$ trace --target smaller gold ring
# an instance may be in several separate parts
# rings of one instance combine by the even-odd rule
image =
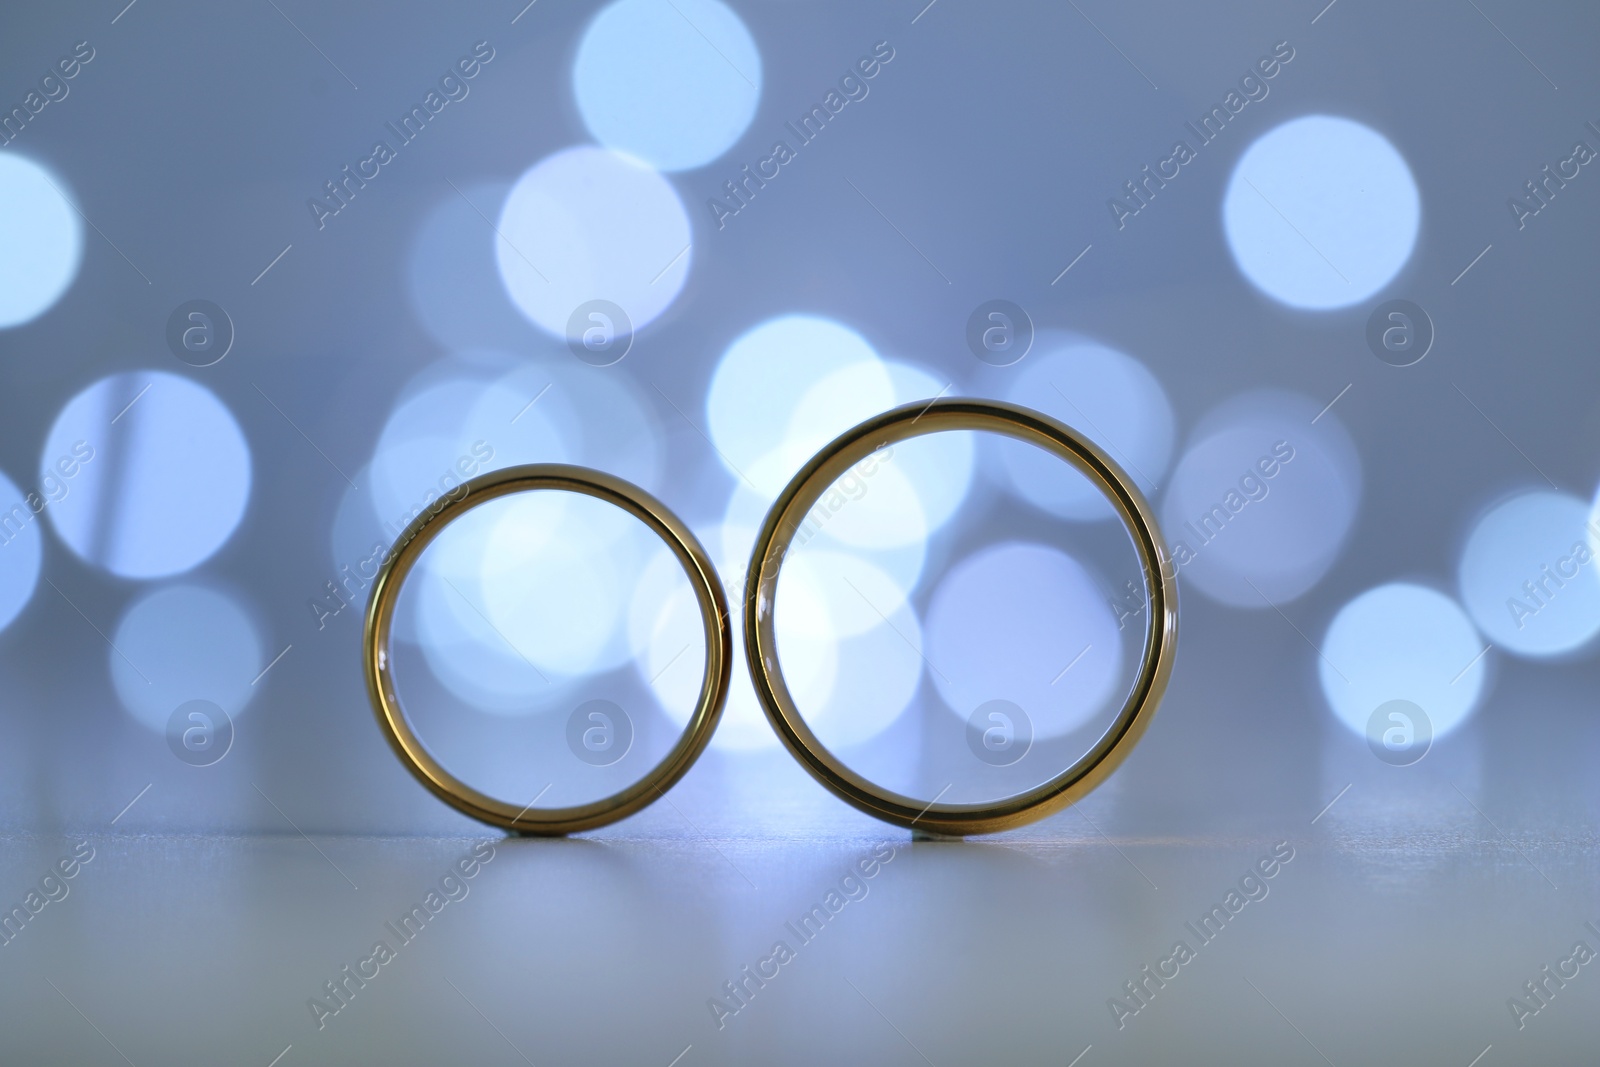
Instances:
[[[532,464],[496,470],[466,482],[411,522],[377,574],[365,621],[363,657],[368,693],[381,728],[399,760],[438,798],[475,819],[518,833],[555,836],[603,826],[637,812],[676,783],[704,750],[718,722],[726,698],[731,666],[731,632],[727,602],[714,568],[702,546],[677,516],[651,495],[627,481],[599,471],[562,464]],[[427,546],[454,520],[474,507],[503,496],[539,489],[580,493],[611,503],[639,519],[668,545],[687,575],[694,590],[704,626],[705,672],[698,702],[685,731],[673,749],[641,779],[613,795],[582,805],[550,809],[521,808],[481,793],[447,771],[415,735],[395,691],[390,641],[393,618],[403,583]]]
[[[1171,565],[1152,510],[1132,481],[1102,449],[1069,427],[1034,410],[996,401],[954,398],[908,404],[865,421],[827,445],[794,476],[766,515],[752,555],[746,584],[745,647],[756,692],[764,711],[787,748],[816,780],[849,804],[884,821],[916,831],[955,836],[995,832],[1027,824],[1059,810],[1091,791],[1123,761],[1147,728],[1170,676],[1177,635],[1177,569]],[[1057,776],[1029,790],[988,804],[929,804],[880,788],[848,768],[820,742],[804,721],[787,686],[778,659],[774,615],[776,586],[783,559],[806,516],[837,479],[877,449],[914,437],[952,430],[976,430],[1001,434],[1039,447],[1078,468],[1107,496],[1131,534],[1143,570],[1150,601],[1144,656],[1129,695],[1114,721],[1084,756]]]

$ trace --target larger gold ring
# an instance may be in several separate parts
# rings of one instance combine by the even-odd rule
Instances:
[[[657,499],[629,482],[595,470],[560,464],[534,464],[496,470],[468,481],[409,524],[377,575],[365,622],[363,656],[368,693],[383,732],[400,761],[438,798],[477,820],[523,834],[563,835],[607,824],[639,811],[677,782],[704,750],[720,717],[729,684],[731,635],[727,603],[712,563],[690,530]],[[682,737],[671,751],[640,780],[614,795],[583,805],[550,809],[520,808],[477,791],[444,769],[415,734],[396,695],[389,647],[393,617],[404,581],[425,549],[449,523],[475,507],[499,497],[538,489],[580,493],[611,503],[638,518],[670,547],[693,586],[704,624],[705,674],[696,708]]]
[[[746,586],[745,647],[760,704],[787,748],[814,778],[847,803],[884,821],[917,831],[954,836],[995,832],[1020,826],[1056,812],[1092,790],[1123,761],[1146,729],[1168,681],[1175,651],[1177,624],[1176,569],[1171,566],[1154,515],[1139,490],[1103,450],[1068,427],[1036,411],[1002,402],[954,398],[906,405],[870,419],[843,434],[821,450],[792,479],[767,514],[753,551]],[[833,482],[878,449],[911,438],[950,430],[977,430],[997,433],[1035,445],[1072,464],[1105,493],[1132,534],[1151,600],[1143,659],[1133,686],[1114,722],[1084,756],[1060,774],[1026,792],[983,804],[929,804],[877,787],[848,768],[821,743],[805,723],[786,684],[778,659],[774,618],[775,593],[782,561],[806,516]]]

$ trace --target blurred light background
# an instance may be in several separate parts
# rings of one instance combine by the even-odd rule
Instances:
[[[739,624],[746,562],[765,509],[816,449],[867,416],[940,396],[991,396],[1046,411],[1101,444],[1153,501],[1179,569],[1184,637],[1166,704],[1136,756],[1103,792],[1112,825],[1184,833],[1247,832],[1284,805],[1313,808],[1367,764],[1370,721],[1381,705],[1406,699],[1427,717],[1434,761],[1494,790],[1593,747],[1594,643],[1600,627],[1600,437],[1589,301],[1599,203],[1576,178],[1520,223],[1504,201],[1583,136],[1583,9],[1541,16],[1543,55],[1569,70],[1560,97],[1479,19],[1427,4],[1383,16],[1402,32],[1369,33],[1370,13],[1231,4],[1158,36],[1115,13],[947,3],[919,10],[697,0],[618,0],[507,11],[408,3],[375,24],[355,11],[139,5],[112,17],[84,4],[10,11],[0,50],[18,108],[0,159],[0,328],[9,390],[0,437],[0,670],[8,690],[0,762],[0,825],[16,831],[101,824],[146,783],[152,789],[123,825],[170,832],[283,830],[415,834],[464,830],[393,761],[373,723],[358,668],[361,618],[377,563],[410,519],[475,475],[523,462],[573,462],[629,478],[680,513],[715,560]],[[1084,478],[1027,445],[967,432],[912,439],[832,486],[822,531],[792,556],[780,583],[779,639],[790,681],[818,735],[867,775],[913,795],[994,796],[1046,779],[1087,748],[1123,699],[1142,650],[1144,588],[1126,534]],[[668,748],[694,705],[704,653],[693,595],[671,555],[636,522],[596,501],[539,494],[475,511],[434,545],[408,586],[397,623],[403,690],[424,734],[457,771],[511,795],[592,796],[636,777]],[[739,651],[724,723],[687,785],[720,800],[728,832],[829,818],[834,803],[795,774],[756,705]],[[193,700],[209,701],[237,732],[226,758],[200,769],[172,752]],[[612,763],[567,751],[567,741],[594,699],[621,709],[628,744]],[[970,749],[998,700],[1027,740],[1012,763]],[[1389,801],[1426,815],[1438,798],[1423,771],[1387,782]],[[1559,780],[1550,803],[1593,816],[1593,777]],[[1492,740],[1527,733],[1560,741],[1557,754]]]
[[[1593,1063],[1595,979],[1580,979],[1524,1030],[1505,1002],[1599,920],[1600,375],[1592,295],[1600,267],[1600,8],[1503,0],[977,3],[970,0],[529,0],[326,5],[304,0],[70,0],[0,9],[0,891],[11,908],[81,839],[100,856],[18,936],[0,922],[5,1063],[703,1062],[1164,1063]],[[680,514],[717,565],[739,633],[747,560],[768,506],[820,446],[870,415],[943,396],[991,397],[1045,411],[1099,444],[1151,501],[1178,569],[1182,635],[1167,697],[1132,757],[1084,801],[1036,825],[965,845],[917,840],[847,808],[806,777],[764,720],[737,644],[726,713],[704,756],[666,797],[624,822],[566,841],[505,841],[435,800],[391,755],[369,708],[359,661],[363,615],[377,566],[410,520],[482,473],[533,461],[586,465],[634,482]],[[828,486],[777,587],[777,633],[787,679],[816,735],[861,775],[917,798],[978,801],[1037,785],[1089,749],[1119,707],[1143,653],[1146,595],[1128,535],[1083,477],[1026,445],[964,431],[902,441]],[[678,738],[699,689],[705,649],[693,592],[673,556],[637,521],[593,499],[538,493],[474,510],[431,545],[403,592],[395,625],[398,686],[420,734],[453,772],[516,804],[580,804],[636,780]],[[324,1030],[306,1002],[475,845],[499,849],[471,896]],[[1261,903],[1124,1030],[1106,1004],[1278,840],[1298,853]],[[882,851],[894,857],[827,935],[725,1030],[705,1009],[795,919]]]

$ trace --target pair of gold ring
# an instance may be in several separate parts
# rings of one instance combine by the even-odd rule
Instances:
[[[1176,576],[1149,505],[1125,473],[1098,446],[1054,419],[1021,406],[978,399],[942,399],[896,408],[862,423],[831,442],[796,474],[770,509],[757,538],[746,580],[744,646],[759,702],[788,751],[825,787],[856,808],[898,826],[934,834],[964,836],[1014,828],[1056,812],[1092,790],[1122,762],[1147,727],[1170,675],[1177,632]],[[989,431],[1032,444],[1073,465],[1104,493],[1133,537],[1150,602],[1143,655],[1137,676],[1117,717],[1088,752],[1058,775],[1025,792],[982,804],[927,804],[880,787],[853,772],[822,744],[806,724],[786,683],[777,653],[773,603],[782,562],[806,515],[835,481],[878,449],[914,437],[955,430]],[[365,624],[363,655],[368,692],[384,733],[401,762],[437,797],[476,819],[522,834],[561,835],[598,827],[636,813],[677,782],[705,748],[720,718],[730,677],[732,640],[728,607],[713,565],[691,531],[657,499],[632,484],[602,472],[567,465],[535,464],[497,470],[466,482],[463,494],[420,516],[406,529],[375,580]],[[457,517],[492,499],[537,489],[580,493],[609,502],[638,518],[670,547],[693,587],[704,626],[705,654],[703,681],[693,715],[678,742],[643,778],[619,792],[589,804],[561,808],[523,809],[480,792],[447,771],[417,737],[396,696],[389,640],[401,586],[427,546]]]

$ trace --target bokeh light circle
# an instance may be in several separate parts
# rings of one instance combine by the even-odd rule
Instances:
[[[1462,723],[1475,707],[1485,682],[1487,667],[1481,640],[1465,611],[1453,599],[1435,590],[1411,583],[1392,583],[1373,588],[1351,600],[1336,614],[1320,646],[1319,673],[1322,690],[1337,718],[1357,736],[1366,737],[1369,720],[1376,709],[1392,700],[1409,700],[1427,713],[1434,738],[1443,737]]]
[[[716,449],[738,478],[725,512],[720,548],[737,569],[724,575],[737,588],[757,531],[777,493],[816,451],[857,422],[907,402],[929,399],[949,390],[949,383],[910,363],[883,361],[859,335],[834,321],[804,316],[786,316],[755,327],[731,346],[714,378],[707,408]],[[931,535],[956,517],[972,485],[977,449],[972,431],[954,431],[900,442],[863,459],[826,491],[808,516],[806,541],[819,559],[852,557],[888,575],[899,591],[893,599],[898,604],[920,579]],[[759,406],[766,405],[774,417],[759,418]]]
[[[488,470],[497,457],[497,448],[486,436],[474,436],[468,417],[490,386],[487,380],[456,376],[437,381],[409,395],[394,407],[380,434],[371,463],[368,490],[373,508],[395,536],[419,513],[475,475]],[[544,428],[540,412],[519,431],[524,434]]]
[[[643,523],[606,501],[576,493],[540,489],[490,501],[458,515],[421,556],[413,573],[415,596],[400,599],[395,622],[408,617],[431,673],[445,688],[476,710],[507,716],[529,716],[551,708],[565,690],[626,664],[635,657],[626,623],[631,597],[644,578],[645,563],[658,541]],[[699,690],[697,675],[690,709]]]
[[[787,662],[801,663],[803,655],[822,647],[833,652],[833,680],[830,694],[798,704],[817,739],[832,751],[861,745],[882,733],[907,709],[921,684],[923,629],[909,598],[910,585],[875,563],[871,553],[835,550],[813,539],[787,554],[776,588],[779,655]]]
[[[156,589],[133,603],[118,622],[108,654],[112,683],[124,707],[137,722],[156,733],[163,733],[174,710],[187,701],[201,699],[213,702],[235,719],[245,710],[259,687],[252,684],[266,665],[259,630],[243,606],[231,595],[205,586],[182,584]]]
[[[1223,200],[1223,224],[1236,264],[1249,281],[1272,298],[1295,308],[1322,310],[1344,307],[1367,299],[1390,282],[1411,256],[1420,226],[1420,197],[1411,170],[1396,148],[1384,136],[1356,121],[1328,115],[1309,115],[1280,124],[1254,141],[1236,164]]]
[[[1175,419],[1171,405],[1158,380],[1143,364],[1118,351],[1096,343],[1043,334],[1035,342],[1034,353],[1007,393],[1007,399],[1053,416],[1104,448],[1146,495],[1152,494],[1171,461],[1175,435]],[[1109,520],[1117,517],[1112,505],[1092,482],[1051,455],[1024,442],[1001,439],[999,445],[1011,489],[1028,502],[1059,517],[1076,520]]]
[[[1516,495],[1489,510],[1474,526],[1463,549],[1458,571],[1459,589],[1463,604],[1487,639],[1502,649],[1528,657],[1547,657],[1569,652],[1589,642],[1600,629],[1600,560],[1596,559],[1588,526],[1590,506],[1575,496],[1550,490],[1537,490]]]
[[[668,719],[680,728],[689,722],[699,681],[698,663],[693,657],[695,631],[701,625],[692,591],[685,585],[674,591],[663,584],[669,563],[658,558],[647,567],[630,611],[630,632],[637,650],[636,670],[653,688]],[[795,663],[794,695],[808,707],[827,706],[835,691],[839,665],[838,643],[819,622],[826,619],[827,608],[802,584],[778,629],[787,659]],[[718,751],[745,752],[776,749],[781,745],[759,704],[750,678],[742,640],[732,643],[733,662],[726,705],[710,747]],[[743,614],[741,580],[756,531],[718,531],[706,540],[727,594],[735,628]]]
[[[904,601],[875,624],[843,636],[835,645],[836,664],[833,691],[828,700],[814,705],[801,705],[809,727],[820,743],[835,753],[867,744],[890,728],[910,707],[920,687],[925,668],[919,652],[925,641],[923,627],[912,605]]]
[[[515,500],[495,522],[479,569],[484,613],[499,632],[544,673],[579,676],[621,665],[632,657],[622,633],[628,594],[643,563],[641,542],[652,535],[635,517],[603,500],[576,494],[528,493]]]
[[[705,403],[709,435],[731,473],[750,479],[761,493],[773,499],[796,470],[826,442],[867,417],[895,406],[895,384],[879,355],[859,333],[829,318],[795,314],[765,320],[735,339],[722,356],[713,375]]]
[[[453,495],[471,478],[517,464],[564,462],[606,471],[654,492],[662,476],[659,424],[639,389],[625,377],[601,374],[570,359],[532,360],[492,350],[472,350],[470,360],[444,359],[417,374],[402,392],[382,430],[369,469],[355,479],[362,491],[346,491],[335,519],[332,539],[337,581],[344,582],[362,564],[352,592],[360,595],[376,566],[364,563],[396,540],[409,522]],[[399,640],[420,641],[438,679],[465,701],[499,711],[527,709],[525,674],[532,675],[525,660],[513,654],[506,664],[494,649],[504,641],[449,588],[446,579],[482,603],[480,563],[492,549],[494,507],[467,512],[419,560],[417,595],[403,600],[394,617],[394,633]],[[525,548],[547,541],[535,528],[524,528]],[[556,494],[545,506],[562,512],[566,494]],[[445,647],[460,648],[463,667],[454,666]],[[533,674],[534,681],[547,694],[551,687]],[[443,621],[418,628],[418,619]],[[588,539],[593,531],[578,531],[573,536]]]
[[[38,163],[12,153],[0,154],[0,328],[9,328],[32,320],[55,304],[77,275],[82,256],[83,232],[79,217],[55,179]]]
[[[396,536],[416,514],[472,477],[512,465],[543,462],[572,462],[607,470],[648,488],[659,480],[656,426],[637,393],[625,380],[592,375],[579,368],[520,360],[521,365],[495,378],[461,373],[459,366],[446,364],[416,377],[393,408],[378,438],[367,483],[372,506]],[[493,353],[479,353],[486,366]]]
[[[1162,522],[1181,585],[1191,586],[1217,601],[1236,607],[1264,609],[1294,599],[1314,587],[1334,564],[1354,523],[1362,491],[1360,455],[1336,417],[1311,398],[1264,389],[1242,395],[1220,405],[1199,422],[1192,442],[1172,472],[1161,507]]]
[[[573,312],[588,302],[603,298],[623,308],[635,331],[657,318],[675,299],[687,279],[692,259],[690,222],[678,194],[665,178],[639,161],[602,148],[581,145],[560,151],[534,165],[515,183],[505,200],[493,239],[501,281],[512,301],[528,319],[555,337],[566,340]]]
[[[662,171],[673,171],[702,166],[726,152],[746,130],[758,105],[762,80],[761,56],[744,23],[720,0],[617,0],[595,15],[580,41],[572,73],[577,106],[588,130],[606,147],[631,155]]]
[[[990,700],[1004,699],[1023,707],[1034,724],[1036,737],[1060,737],[1087,723],[1116,696],[1122,657],[1122,637],[1109,595],[1089,570],[1065,552],[1041,544],[1006,542],[985,547],[952,567],[935,589],[928,613],[926,654],[930,672],[945,704],[965,722],[973,710]]]
[[[49,506],[47,494],[36,491],[25,494],[4,474],[0,474],[0,631],[10,625],[31,599],[41,573],[42,539],[36,510]]]
[[[184,377],[164,372],[136,371],[105,377],[73,397],[58,415],[48,435],[40,462],[40,480],[57,479],[65,483],[65,496],[45,509],[59,537],[80,557],[119,576],[140,579],[164,577],[188,570],[210,557],[233,533],[243,516],[253,483],[249,445],[229,409],[209,390]],[[62,477],[63,461],[73,461],[74,475]]]
[[[900,589],[915,588],[926,562],[931,505],[923,502],[922,486],[908,480],[911,463],[895,463],[899,458],[911,459],[904,444],[941,443],[938,438],[959,436],[954,432],[895,445],[890,456],[868,468],[865,461],[837,484],[842,495],[825,494],[807,527],[812,531],[806,552],[846,555],[866,561],[887,572]],[[742,482],[734,487],[721,527],[719,546],[732,569],[723,571],[729,589],[742,590],[742,580],[757,533],[775,496],[754,491]],[[920,458],[924,464],[941,454],[929,450]],[[831,502],[839,505],[837,510],[826,510]]]

